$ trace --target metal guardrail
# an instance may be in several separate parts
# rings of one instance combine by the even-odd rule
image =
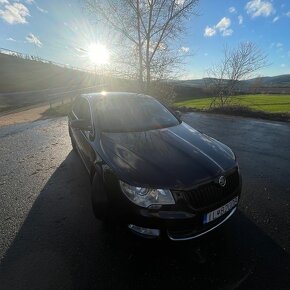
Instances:
[[[51,108],[63,104],[72,102],[75,98],[77,96],[81,94],[91,93],[105,90],[109,87],[105,84],[98,84],[100,85],[86,87],[82,88],[76,88],[60,91],[49,93],[48,90],[35,91],[23,92],[18,92],[13,96],[10,92],[8,96],[7,94],[0,95],[0,103],[2,98],[7,98],[11,99],[16,97],[18,101],[10,106],[9,106],[4,110],[0,111],[0,116],[4,116],[11,113],[20,111],[25,110],[39,106],[47,105]]]
[[[73,101],[73,99],[77,96],[75,95],[90,93],[96,92],[102,90],[103,90],[108,86],[105,84],[99,84],[99,85],[87,87],[85,88],[75,89],[67,91],[54,93],[50,94],[47,95],[50,108],[52,108],[53,104],[58,103],[64,104],[66,101],[67,100]]]

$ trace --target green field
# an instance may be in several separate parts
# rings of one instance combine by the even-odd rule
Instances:
[[[290,95],[284,95],[258,94],[256,95],[243,95],[234,97],[232,104],[246,106],[252,109],[257,110],[274,113],[290,113]],[[183,106],[191,108],[202,109],[208,109],[212,99],[210,98],[201,98],[199,99],[194,99],[176,103],[177,106]]]

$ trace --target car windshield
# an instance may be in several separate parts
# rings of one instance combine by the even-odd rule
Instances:
[[[179,124],[179,120],[166,108],[156,100],[152,98],[139,95],[129,96],[131,95],[126,96],[122,95],[118,96],[107,96],[103,97],[96,102],[96,109],[97,121],[101,130],[104,132],[125,132],[144,131],[169,127],[175,126]]]

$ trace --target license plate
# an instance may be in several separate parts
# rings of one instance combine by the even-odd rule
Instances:
[[[230,201],[226,204],[222,206],[217,209],[206,214],[204,214],[203,219],[203,224],[209,223],[210,222],[220,217],[231,210],[233,208],[237,205],[238,201],[238,197],[236,197]]]

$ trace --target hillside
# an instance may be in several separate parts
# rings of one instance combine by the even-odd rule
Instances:
[[[240,81],[240,87],[247,87],[254,86],[258,87],[277,88],[289,88],[290,86],[290,74],[284,74],[286,75],[281,75],[269,77],[259,77],[246,80]],[[214,82],[215,79],[211,78],[204,78],[200,79],[188,80],[183,80],[173,81],[171,82],[180,85],[195,87],[204,87]]]
[[[95,85],[101,83],[97,77],[95,80],[95,75],[89,72],[69,68],[46,61],[40,59],[36,60],[29,56],[24,56],[16,53],[12,55],[0,53],[0,111],[8,111],[23,107],[54,100],[54,99],[61,98],[72,97],[80,93],[85,93],[96,90]]]
[[[290,87],[290,74],[284,74],[286,75],[281,75],[269,77],[260,77],[251,79],[244,81],[243,82],[243,83],[248,84],[260,84],[264,86],[273,87]]]
[[[94,75],[92,74],[80,71],[64,68],[48,62],[48,63],[28,59],[18,58],[20,57],[0,53],[0,93],[34,91],[55,88],[61,88],[65,87],[69,88],[80,87],[86,87],[94,85]]]

